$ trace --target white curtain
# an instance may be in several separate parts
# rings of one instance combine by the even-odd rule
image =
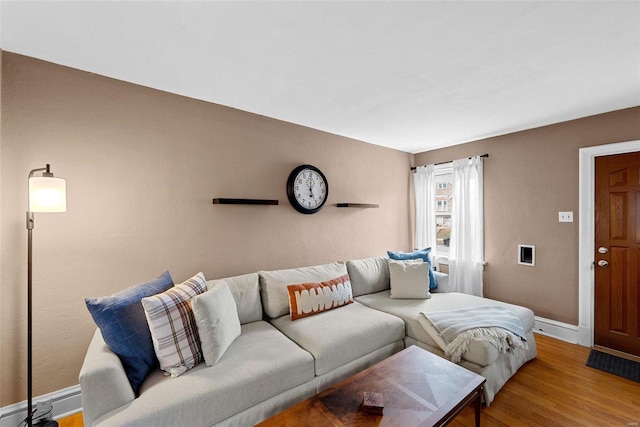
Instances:
[[[431,259],[433,263],[437,265],[436,232],[436,217],[435,205],[436,201],[435,190],[435,165],[417,167],[414,176],[414,185],[416,216],[415,235],[415,245],[417,249],[423,249],[431,246]]]
[[[479,296],[483,296],[483,264],[484,260],[483,247],[483,164],[481,156],[468,159],[457,160],[453,162],[452,224],[450,246],[449,283],[452,291],[465,293]]]

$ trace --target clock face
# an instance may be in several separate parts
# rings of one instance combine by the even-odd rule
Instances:
[[[287,194],[290,202],[295,209],[302,213],[309,214],[319,211],[326,202],[328,195],[328,183],[323,173],[316,167],[309,165],[301,165],[294,169],[291,173],[287,182]]]

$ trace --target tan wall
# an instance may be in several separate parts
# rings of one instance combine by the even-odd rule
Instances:
[[[94,326],[84,304],[84,297],[106,295],[169,270],[178,282],[201,270],[210,279],[260,270],[291,267],[384,254],[387,249],[410,249],[409,172],[412,155],[239,111],[130,84],[4,52],[2,75],[2,138],[1,177],[2,213],[1,336],[0,407],[26,399],[26,238],[25,221],[27,177],[29,170],[50,163],[55,174],[68,180],[67,214],[36,214],[34,238],[34,395],[38,395],[74,385]],[[304,162],[319,167],[329,179],[330,193],[327,205],[316,215],[298,214],[287,202],[285,183],[291,169]],[[280,199],[280,206],[213,206],[212,197],[265,198]],[[339,209],[330,204],[348,201],[380,204],[380,209]]]
[[[484,275],[485,296],[530,307],[538,316],[578,325],[578,251],[579,247],[578,214],[579,189],[578,174],[579,163],[578,152],[583,147],[640,139],[640,107],[637,107],[465,144],[417,154],[415,160],[417,165],[435,163],[487,153],[491,155],[484,163],[485,219],[485,257],[488,264]],[[517,247],[519,243],[536,245],[536,267],[517,265]],[[574,211],[574,223],[558,223],[558,211]]]

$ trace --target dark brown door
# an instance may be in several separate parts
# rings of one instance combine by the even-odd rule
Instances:
[[[640,162],[640,152],[636,153],[597,157],[595,164],[596,175],[595,192],[596,217],[595,248],[595,344],[601,346],[640,356]]]

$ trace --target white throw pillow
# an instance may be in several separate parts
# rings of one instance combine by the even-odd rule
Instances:
[[[222,281],[212,287],[206,292],[195,297],[192,301],[192,306],[197,326],[206,366],[213,366],[218,362],[228,348],[241,333],[241,327],[235,301],[227,283]]]
[[[398,261],[389,259],[390,287],[391,287],[390,298],[399,299],[427,299],[431,297],[429,290],[429,273],[430,265],[421,259],[415,260]]]
[[[197,365],[202,359],[201,348],[191,304],[193,297],[206,291],[206,281],[203,273],[199,273],[188,280],[164,292],[141,300],[149,326],[156,355],[160,363],[160,368],[174,377],[178,376]]]

